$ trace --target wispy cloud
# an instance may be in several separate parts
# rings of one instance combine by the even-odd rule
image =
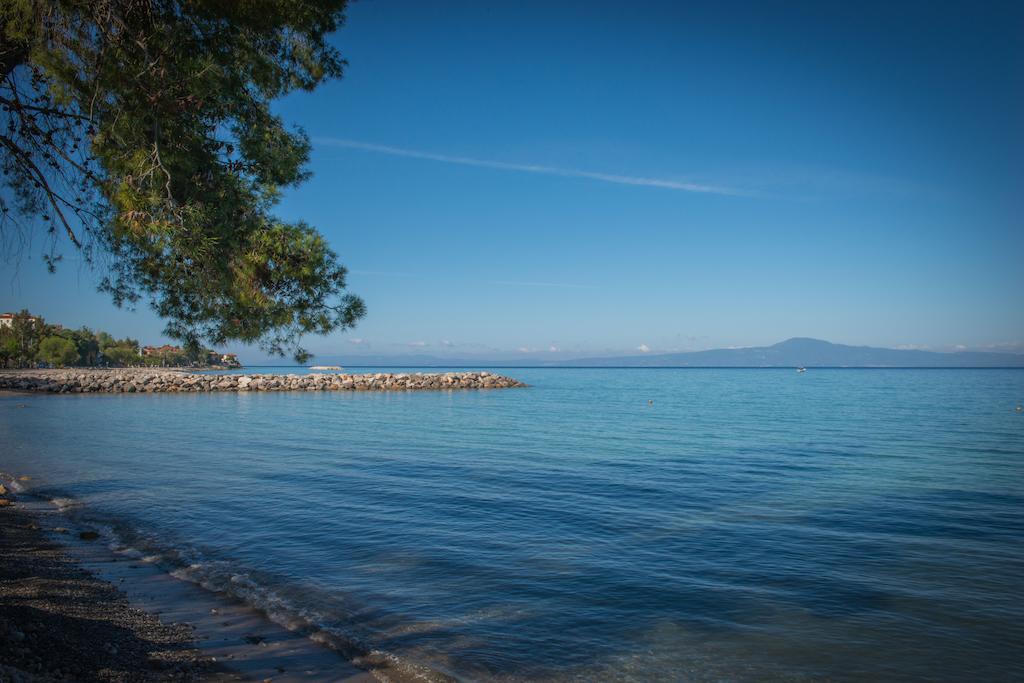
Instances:
[[[423,348],[429,345],[426,341],[413,341],[408,343],[408,347],[419,348]]]
[[[603,173],[542,165],[514,163],[435,153],[418,150],[366,143],[354,140],[324,137],[318,137],[313,140],[316,144],[361,150],[397,156],[500,170],[587,179],[617,184],[652,187],[698,193],[730,195],[742,195],[747,193],[734,188],[661,178]]]
[[[513,281],[500,280],[496,281],[492,281],[492,284],[508,286],[542,287],[559,288],[586,289],[596,289],[597,287],[593,285],[566,283],[547,282],[537,281]]]
[[[637,348],[637,350],[643,353],[647,353],[651,350],[649,346],[645,344],[641,343]]]
[[[391,277],[408,278],[417,277],[415,273],[400,272],[382,271],[368,270],[354,269],[349,271],[350,274],[357,275]]]
[[[358,345],[362,345],[366,343],[365,339],[359,338],[351,338],[347,340],[349,344]]]
[[[1011,352],[1016,353],[1024,353],[1024,342],[1018,341],[1013,341],[1011,342],[1004,342],[989,344],[979,347],[980,350],[991,351]]]

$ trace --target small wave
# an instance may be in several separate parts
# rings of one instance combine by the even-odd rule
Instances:
[[[325,647],[345,654],[358,666],[371,670],[397,672],[401,681],[422,681],[426,683],[450,683],[456,679],[436,670],[423,666],[392,653],[377,649],[371,649],[360,652],[351,652],[351,643],[333,627],[324,627],[308,636],[313,641]],[[385,681],[393,680],[386,674],[380,678]]]
[[[445,674],[388,652],[373,648],[359,636],[337,626],[337,618],[313,609],[303,608],[248,573],[239,573],[237,566],[222,561],[204,561],[177,568],[169,573],[176,578],[194,583],[208,590],[238,599],[262,612],[273,622],[291,631],[298,632],[319,644],[337,652],[357,665],[372,670],[387,670],[399,674],[401,680],[415,680],[427,683],[444,683],[454,680]],[[382,680],[391,680],[386,674]]]
[[[176,578],[196,584],[209,591],[228,595],[240,600],[266,614],[272,621],[292,631],[306,631],[312,633],[318,629],[318,625],[326,620],[325,615],[298,607],[264,584],[252,578],[250,574],[238,571],[238,567],[230,563],[221,561],[206,561],[193,563],[173,570],[169,573]]]
[[[133,559],[142,559],[144,555],[143,552],[135,548],[126,546],[115,541],[110,543],[108,547],[117,554]]]
[[[56,506],[60,512],[64,512],[70,509],[82,507],[82,503],[74,498],[66,497],[55,497],[50,500],[51,503]]]
[[[21,493],[25,491],[25,487],[20,483],[13,477],[7,478],[3,478],[3,482],[5,486],[15,493]]]

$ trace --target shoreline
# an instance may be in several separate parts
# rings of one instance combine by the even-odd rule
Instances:
[[[35,393],[188,393],[304,391],[445,391],[449,390],[521,388],[528,386],[512,378],[484,371],[435,373],[376,373],[356,374],[334,373],[286,374],[205,374],[176,370],[76,368],[67,369],[0,370],[0,391]]]
[[[54,681],[148,682],[153,681],[330,681],[357,683],[453,680],[442,674],[404,665],[384,655],[346,643],[329,643],[300,627],[276,623],[266,613],[240,600],[180,578],[130,548],[115,548],[103,531],[69,517],[51,502],[20,490],[12,477],[2,477],[0,499],[11,502],[0,505],[0,681],[39,683]]]
[[[131,606],[125,595],[108,582],[91,574],[46,536],[35,516],[16,503],[0,508],[0,681],[153,681],[232,680],[228,673],[195,647],[192,631],[184,624],[164,623],[154,615]]]

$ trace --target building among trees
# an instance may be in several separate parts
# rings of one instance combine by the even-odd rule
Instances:
[[[15,321],[17,314],[8,312],[0,314],[0,328],[4,327],[8,328],[12,327]],[[30,316],[26,319],[31,323],[34,324],[38,322],[39,318]]]

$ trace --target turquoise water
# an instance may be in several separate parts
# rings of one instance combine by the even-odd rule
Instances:
[[[33,475],[34,491],[69,506],[73,515],[105,523],[122,541],[154,554],[177,575],[240,595],[294,626],[313,629],[469,680],[1021,680],[1024,676],[1024,416],[1013,410],[1024,398],[1024,370],[820,370],[676,369],[515,369],[506,372],[532,385],[527,389],[441,393],[319,393],[0,396],[0,469]]]

